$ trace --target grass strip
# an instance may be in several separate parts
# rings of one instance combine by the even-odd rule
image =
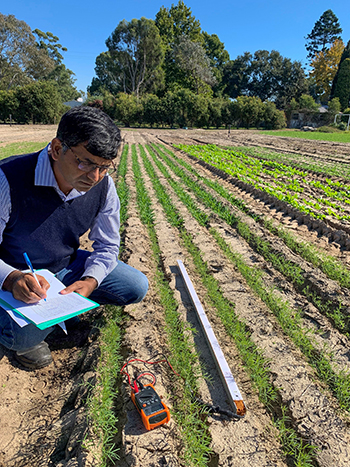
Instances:
[[[202,410],[193,400],[192,394],[198,392],[198,357],[189,339],[190,335],[189,329],[179,318],[178,305],[164,273],[161,253],[154,225],[154,217],[151,200],[145,187],[139,164],[135,145],[132,145],[132,162],[137,194],[137,203],[142,223],[147,227],[151,243],[152,253],[157,265],[156,271],[156,283],[161,303],[165,312],[166,328],[170,350],[172,355],[170,360],[175,369],[182,377],[186,383],[182,387],[182,396],[178,395],[179,390],[173,394],[175,416],[183,434],[184,448],[183,456],[186,460],[186,464],[201,467],[207,466],[209,455],[211,451],[209,446],[211,441],[205,422],[201,414]]]
[[[234,196],[219,183],[216,181],[212,181],[202,176],[189,164],[162,145],[152,145],[161,153],[165,153],[175,159],[177,163],[183,166],[199,180],[217,192],[221,196],[243,212],[251,217],[257,222],[265,227],[273,234],[281,238],[290,249],[307,261],[311,262],[314,266],[319,268],[329,278],[336,281],[343,287],[350,288],[350,271],[343,263],[330,255],[326,254],[314,245],[304,241],[298,241],[295,237],[280,226],[276,227],[272,222],[267,220],[262,216],[258,215],[251,211],[247,205],[241,200]]]
[[[0,147],[0,159],[1,159],[15,155],[18,155],[28,153],[36,152],[44,148],[49,142],[15,142],[17,143],[12,143],[5,145],[7,146]]]
[[[312,132],[313,133],[308,132],[306,133],[299,130],[291,130],[287,131],[279,130],[268,131],[267,129],[259,133],[261,134],[282,137],[286,137],[312,140],[323,141],[337,142],[348,143],[350,142],[350,132],[334,133]]]
[[[332,369],[329,357],[324,351],[320,351],[315,347],[310,338],[305,334],[310,331],[303,331],[301,322],[302,314],[301,310],[294,310],[290,307],[289,303],[281,299],[275,292],[264,285],[261,271],[246,264],[241,255],[233,251],[230,247],[215,229],[209,227],[209,232],[213,235],[219,245],[225,254],[237,268],[246,280],[249,285],[266,304],[277,318],[283,330],[301,350],[304,354],[309,364],[315,368],[321,381],[326,383],[337,399],[341,407],[345,410],[350,411],[350,374],[340,370],[338,374]],[[179,196],[184,192],[181,184],[177,183],[169,173],[163,167],[163,173],[171,185]],[[198,209],[190,211],[199,224],[208,228],[206,224],[202,223],[202,217],[197,215]],[[156,161],[156,154],[151,150],[151,153]]]
[[[268,261],[291,282],[292,282],[297,290],[301,293],[324,314],[331,319],[335,327],[344,334],[349,335],[348,331],[350,322],[350,318],[347,312],[343,308],[340,300],[334,301],[326,300],[322,300],[314,293],[310,292],[305,272],[299,265],[291,261],[287,261],[282,255],[273,251],[273,247],[270,242],[262,239],[251,231],[250,227],[228,209],[225,204],[218,200],[208,192],[201,187],[193,178],[189,176],[164,153],[157,151],[160,156],[176,175],[194,192],[198,199],[214,212],[229,225],[237,230],[241,237],[245,239],[250,246]],[[187,195],[188,201],[186,203],[190,212],[195,213],[202,220],[204,214],[200,210],[193,199]],[[165,176],[169,178],[169,182],[176,190],[176,183],[169,175],[161,165],[154,161]],[[339,278],[344,283],[349,276],[344,267],[337,270],[339,274],[344,273]],[[335,262],[329,259],[324,267],[330,273],[330,266]],[[186,197],[186,194],[177,189],[178,195],[183,201]],[[292,238],[284,235],[289,244],[293,244]],[[308,249],[308,258],[312,257],[312,250]],[[267,224],[272,230],[272,225]],[[294,242],[294,248],[298,247]],[[299,250],[303,250],[300,246]]]
[[[164,187],[160,182],[142,146],[140,145],[140,152],[147,172],[151,180],[159,200],[171,225],[177,228],[182,239],[188,251],[191,255],[198,273],[200,276],[207,291],[206,300],[210,306],[215,308],[224,325],[227,332],[234,340],[242,359],[243,364],[252,381],[253,386],[258,390],[259,397],[271,414],[276,418],[277,392],[270,381],[268,362],[263,356],[261,352],[250,338],[248,329],[244,323],[238,319],[234,312],[234,304],[225,298],[221,291],[218,283],[210,273],[206,263],[202,259],[200,250],[194,243],[191,235],[186,231],[183,221]],[[293,460],[293,465],[301,467],[309,467],[313,465],[314,447],[306,444],[301,440],[288,422],[287,417],[282,416],[277,418],[275,424],[279,429],[280,434],[279,438],[282,444],[285,455]],[[283,408],[279,407],[279,411],[284,414]]]

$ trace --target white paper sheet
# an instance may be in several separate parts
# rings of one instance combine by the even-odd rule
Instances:
[[[66,295],[59,294],[65,287],[49,270],[38,270],[37,273],[45,278],[51,285],[47,292],[47,296],[46,300],[41,300],[35,304],[26,304],[23,302],[15,299],[11,293],[6,291],[0,291],[0,298],[10,306],[0,303],[1,306],[9,312],[12,307],[36,324],[40,324],[52,320],[58,319],[62,317],[62,322],[69,315],[73,314],[91,307],[93,303],[88,299],[79,295],[74,292]],[[21,327],[28,323],[27,321],[12,310],[12,316]]]

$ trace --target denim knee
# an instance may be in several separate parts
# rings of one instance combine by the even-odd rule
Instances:
[[[138,281],[134,283],[134,286],[133,290],[134,294],[134,298],[129,302],[131,303],[138,303],[142,301],[146,295],[149,287],[149,283],[147,278],[143,273],[139,272],[139,274]]]

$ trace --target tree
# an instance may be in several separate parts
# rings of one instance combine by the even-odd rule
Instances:
[[[341,111],[341,107],[340,103],[339,98],[335,97],[329,101],[328,110],[333,116]]]
[[[191,8],[187,7],[183,1],[179,0],[177,5],[172,4],[171,8],[169,9],[162,6],[156,16],[155,24],[158,28],[163,43],[168,51],[180,37],[186,36],[192,41],[202,43],[203,39],[201,35],[201,31],[200,22],[192,15]]]
[[[65,64],[59,64],[46,76],[45,80],[53,82],[57,87],[57,89],[61,97],[62,102],[66,102],[72,100],[74,100],[81,96],[81,92],[79,92],[74,84],[76,80],[72,71],[66,68]]]
[[[339,71],[342,64],[345,59],[350,58],[350,42],[349,40],[345,48],[344,49],[340,59],[336,73],[335,73],[332,85],[331,92],[331,98],[335,97],[334,96],[334,91],[337,84],[338,77],[339,75]]]
[[[47,55],[54,63],[54,68],[46,75],[40,78],[49,81],[53,81],[57,87],[60,95],[63,102],[76,99],[82,94],[76,89],[74,84],[75,82],[74,73],[63,64],[63,56],[61,52],[66,52],[67,48],[62,46],[59,42],[59,38],[50,32],[44,32],[36,28],[33,33],[37,38],[37,45],[38,49]]]
[[[341,64],[340,67],[337,82],[335,86],[333,97],[338,97],[343,110],[349,106],[350,94],[350,58],[346,58]]]
[[[135,95],[131,94],[120,93],[116,96],[115,107],[115,114],[114,118],[123,123],[126,127],[130,127],[133,123],[137,122],[139,118],[139,114],[142,110],[142,106],[138,101]]]
[[[285,112],[287,120],[287,126],[290,127],[290,125],[293,113],[297,112],[299,109],[299,105],[295,98],[292,98],[290,102],[288,102],[284,110],[285,110]]]
[[[340,39],[336,39],[329,49],[325,51],[321,51],[315,54],[311,62],[312,71],[309,73],[315,80],[317,93],[320,97],[322,102],[327,102],[330,96],[332,83],[338,68],[339,63],[344,49],[344,42]]]
[[[240,96],[233,102],[233,119],[238,123],[238,127],[242,125],[249,129],[252,126],[258,126],[261,119],[264,111],[263,104],[260,98],[254,97],[244,96]]]
[[[161,102],[158,96],[151,94],[147,94],[142,98],[143,112],[143,121],[151,125],[151,128],[155,124],[159,124],[162,120],[162,115]]]
[[[213,98],[208,101],[208,117],[207,126],[214,126],[218,128],[223,125],[231,124],[232,120],[231,119],[230,111],[229,107],[231,103],[229,99],[220,97],[218,98]]]
[[[243,94],[248,89],[249,77],[248,71],[252,57],[251,53],[245,52],[243,55],[239,56],[234,60],[229,61],[224,67],[223,74],[223,82],[225,93],[234,99]]]
[[[308,52],[308,59],[311,61],[317,53],[321,52],[326,52],[331,45],[336,39],[340,40],[341,39],[340,35],[342,32],[339,21],[335,14],[329,9],[323,13],[319,19],[315,24],[310,34],[306,35],[306,43],[305,47]]]
[[[206,124],[208,117],[208,99],[202,95],[198,95],[185,88],[181,88],[174,92],[167,93],[167,98],[169,103],[173,102],[176,105],[168,110],[174,114],[174,119],[172,123],[177,123],[180,127],[195,126],[203,126]]]
[[[154,21],[142,17],[140,20],[134,19],[129,22],[122,20],[106,42],[109,52],[109,57],[104,56],[106,67],[112,62],[112,73],[116,73],[116,81],[122,84],[124,93],[132,93],[138,96],[144,92],[155,91],[163,86],[163,75],[161,67],[164,56],[158,29],[155,25]]]
[[[62,63],[63,59],[63,56],[60,51],[65,52],[68,50],[59,43],[59,38],[50,32],[43,32],[38,29],[33,30],[33,34],[37,36],[38,49],[45,51],[48,56],[58,65]]]
[[[50,81],[54,82],[63,101],[73,99],[81,95],[74,85],[73,71],[67,69],[62,62],[63,58],[61,52],[68,50],[58,43],[59,39],[50,32],[45,33],[36,28],[32,33],[30,26],[23,21],[18,20],[12,15],[7,16],[0,14],[0,89],[9,89],[27,85],[35,81]]]
[[[192,90],[198,94],[208,94],[208,85],[211,86],[215,84],[216,80],[210,66],[210,62],[203,47],[198,42],[194,42],[185,36],[179,38],[178,43],[173,50],[174,63],[182,73],[182,81],[183,87],[186,87]]]
[[[97,56],[95,63],[95,72],[97,76],[93,78],[90,86],[88,86],[88,92],[93,95],[99,94],[105,90],[115,95],[119,92],[123,92],[124,88],[123,84],[124,82],[122,69],[119,63],[112,58],[110,52],[103,52]]]
[[[268,101],[263,103],[263,107],[261,117],[263,122],[264,128],[268,130],[275,129],[281,129],[286,127],[286,117],[283,111],[277,109],[274,103]]]
[[[284,108],[287,103],[294,97],[299,98],[303,93],[307,91],[307,85],[305,73],[300,62],[285,58],[277,51],[258,50],[253,55],[247,52],[243,56],[239,56],[227,66],[224,75],[225,84],[231,98],[235,98],[241,95],[246,95],[258,97],[263,101],[268,100],[274,101],[278,108]]]
[[[166,124],[173,128],[176,120],[180,112],[180,106],[179,101],[177,97],[177,94],[171,91],[167,91],[165,95],[161,98],[162,120]]]
[[[18,85],[23,85],[28,84],[35,79],[40,79],[46,76],[55,66],[54,62],[45,51],[38,48],[35,38],[28,24],[23,21],[18,20],[12,15],[7,16],[0,13],[0,89],[9,89]]]
[[[209,34],[203,31],[202,35],[204,39],[204,47],[206,54],[209,59],[212,72],[213,72],[216,79],[216,86],[214,86],[214,90],[215,94],[222,94],[223,90],[223,85],[222,80],[225,66],[230,60],[229,54],[226,50],[224,45],[216,34],[209,35]]]
[[[312,96],[305,94],[304,94],[300,97],[299,102],[299,109],[302,111],[307,111],[314,112],[318,110],[319,106],[312,97]]]
[[[67,110],[67,106],[63,105],[56,86],[52,83],[48,82],[35,82],[29,85],[17,88],[15,94],[18,101],[18,107],[14,114],[14,119],[19,123],[39,123],[50,124],[57,123],[61,115]]]
[[[10,114],[12,119],[14,119],[14,115],[17,109],[18,109],[19,103],[14,90],[4,91],[5,90],[0,90],[0,120],[4,122],[8,120],[10,120]]]
[[[182,0],[180,0],[177,5],[173,4],[170,8],[161,7],[159,11],[156,15],[155,23],[159,31],[163,47],[165,53],[163,67],[165,78],[165,88],[175,90],[178,86],[187,87],[188,83],[183,82],[184,76],[183,71],[174,60],[173,50],[179,43],[182,38],[187,38],[187,40],[203,45],[203,38],[201,31],[200,22],[193,16],[190,8],[186,6]]]

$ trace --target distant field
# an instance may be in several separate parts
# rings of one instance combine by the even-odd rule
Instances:
[[[316,140],[337,142],[346,143],[350,143],[350,132],[338,133],[333,133],[311,132],[305,132],[298,130],[290,130],[286,131],[264,131],[260,133],[267,135],[286,137],[290,137],[306,139]]]
[[[3,147],[0,147],[0,159],[8,157],[12,155],[16,155],[34,152],[39,150],[45,147],[49,143],[45,142],[17,142],[15,143],[11,143]]]

